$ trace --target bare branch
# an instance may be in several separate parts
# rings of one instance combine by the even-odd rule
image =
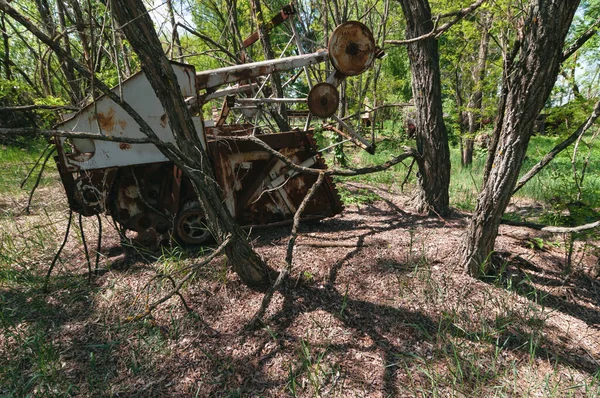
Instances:
[[[215,41],[209,37],[181,23],[178,23],[175,25],[181,27],[190,33],[211,44],[227,55],[232,59],[238,64],[242,64],[243,62],[226,48]]]
[[[593,112],[584,123],[579,126],[578,129],[563,141],[557,145],[524,175],[517,183],[513,191],[513,195],[518,191],[548,164],[561,152],[572,144],[586,132],[600,116],[600,100],[595,105]]]
[[[0,107],[0,113],[5,112],[22,112],[34,110],[52,110],[50,111],[65,110],[78,111],[79,108],[71,106],[63,106],[41,105],[24,105],[22,106]]]
[[[211,262],[215,258],[222,253],[231,241],[231,236],[227,236],[227,237],[215,251],[214,251],[201,262],[185,268],[184,270],[192,269],[185,277],[181,279],[171,292],[147,306],[146,311],[133,317],[128,318],[126,321],[136,321],[144,318],[148,316],[160,305],[168,300],[175,295],[179,295],[185,303],[180,293],[182,287],[190,278],[194,276],[197,270]],[[164,276],[169,278],[173,281],[172,277],[168,276]]]
[[[233,136],[231,137],[227,137],[227,140],[240,141],[247,141],[252,142],[260,146],[266,151],[279,159],[292,169],[299,172],[311,174],[318,174],[325,173],[326,175],[349,176],[355,176],[373,173],[385,170],[397,164],[410,157],[419,157],[418,153],[415,149],[408,147],[403,147],[405,152],[397,156],[382,164],[358,169],[333,169],[323,170],[305,167],[295,164],[288,158],[258,138],[251,136]]]
[[[95,139],[103,141],[108,141],[121,142],[133,144],[144,144],[151,143],[157,146],[168,147],[173,145],[159,140],[150,138],[133,138],[118,136],[103,135],[94,133],[60,130],[49,130],[33,128],[0,128],[0,136],[35,136],[54,137],[77,138],[84,138]]]
[[[386,40],[384,43],[394,45],[406,45],[433,37],[437,38],[469,14],[481,6],[486,0],[478,0],[466,8],[455,11],[451,13],[442,14],[432,19],[437,20],[453,16],[455,18],[439,27],[435,27],[432,31],[424,35],[415,38],[403,40]]]
[[[502,224],[525,227],[537,230],[544,232],[555,233],[573,233],[582,232],[594,229],[600,227],[600,220],[595,222],[582,225],[574,227],[566,227],[548,226],[534,223],[513,221],[513,220],[502,219]]]
[[[567,59],[587,42],[591,38],[596,34],[600,25],[600,17],[588,28],[589,29],[574,41],[568,48],[563,51],[562,58],[563,63]]]

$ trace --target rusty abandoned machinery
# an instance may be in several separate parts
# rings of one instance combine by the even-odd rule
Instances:
[[[302,130],[266,134],[254,123],[224,124],[229,111],[238,109],[246,114],[259,104],[278,102],[306,102],[311,115],[321,118],[334,117],[340,100],[337,87],[346,77],[360,74],[369,68],[380,51],[376,46],[371,32],[361,22],[348,22],[337,27],[331,37],[328,49],[313,53],[198,72],[190,65],[172,62],[182,93],[191,110],[197,112],[193,118],[200,141],[210,158],[228,210],[242,225],[267,225],[292,219],[297,208],[316,179],[315,175],[298,173],[254,143],[247,141],[234,141],[231,137],[251,134],[299,165],[320,169],[327,168],[308,127]],[[118,138],[145,138],[134,121],[121,107],[106,96],[101,96],[82,110],[60,123],[58,129],[107,135],[113,137],[110,141],[81,138],[54,137],[57,153],[56,161],[71,209],[86,216],[106,213],[139,243],[148,246],[155,246],[175,238],[186,244],[198,245],[210,239],[196,195],[187,178],[152,144],[131,144],[123,142]],[[314,85],[305,99],[285,98],[246,98],[239,96],[249,90],[256,92],[257,79],[263,76],[328,61],[333,65],[334,70],[325,82]],[[128,102],[150,125],[160,140],[175,142],[164,110],[144,74],[140,72],[123,82],[120,88]],[[328,177],[305,210],[305,217],[318,219],[338,214],[342,207],[333,182]],[[202,121],[202,106],[210,99],[226,97],[221,112],[214,120]],[[352,141],[372,153],[373,146],[347,125],[343,134]],[[280,17],[283,22],[293,10],[287,9]]]

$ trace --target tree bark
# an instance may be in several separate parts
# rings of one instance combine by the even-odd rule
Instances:
[[[2,32],[2,39],[4,51],[3,56],[4,75],[7,80],[11,80],[12,76],[11,71],[10,53],[10,49],[9,38],[6,28],[5,18],[5,14],[3,12],[0,16],[0,28]]]
[[[465,138],[462,153],[462,165],[465,167],[470,167],[473,161],[474,143],[475,137],[482,127],[483,95],[483,84],[485,77],[490,36],[488,30],[488,23],[484,15],[481,39],[478,54],[477,64],[474,69],[473,74],[474,91],[468,104],[468,136]]]
[[[175,162],[189,178],[198,195],[199,202],[206,218],[207,226],[220,244],[229,237],[231,241],[224,250],[234,270],[247,285],[254,287],[267,287],[270,275],[268,268],[257,253],[252,249],[243,231],[233,219],[223,204],[209,159],[202,147],[183,98],[174,73],[169,61],[164,53],[149,16],[141,0],[112,0],[112,11],[115,18],[122,27],[124,33],[139,58],[142,69],[150,82],[168,115],[168,119],[179,149],[184,155],[184,164],[178,160]]]
[[[419,211],[444,216],[450,214],[448,189],[450,181],[450,158],[447,132],[443,117],[441,93],[441,81],[439,63],[438,42],[433,36],[422,40],[412,42],[407,46],[411,69],[414,102],[417,114],[416,119],[416,138],[417,150],[420,155],[417,159],[418,169],[418,187],[417,206]],[[431,15],[431,9],[427,0],[398,0],[401,4],[407,25],[406,32],[406,39],[412,39],[430,33],[434,27]]]
[[[508,80],[505,104],[499,118],[501,122],[495,150],[491,154],[489,172],[479,195],[477,204],[464,240],[461,255],[461,263],[470,275],[477,277],[489,270],[490,263],[488,259],[494,249],[494,245],[502,215],[508,204],[522,164],[533,129],[533,125],[552,89],[561,64],[564,41],[579,1],[555,1],[533,0],[522,24],[523,30],[517,57],[509,70],[504,73]]]

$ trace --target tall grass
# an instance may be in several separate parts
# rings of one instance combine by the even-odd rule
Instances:
[[[560,154],[543,170],[525,185],[515,196],[519,198],[527,198],[552,206],[558,204],[563,205],[577,201],[593,208],[600,208],[600,164],[597,160],[600,156],[600,143],[594,142],[589,145],[582,142],[575,165],[572,164],[573,145]],[[463,210],[470,211],[474,209],[480,188],[481,188],[487,153],[486,149],[476,148],[472,166],[462,168],[460,149],[457,145],[451,149],[451,180],[449,191],[451,206]],[[354,154],[354,165],[362,167],[382,163],[402,152],[401,145],[412,145],[408,142],[387,138],[377,148],[376,155],[370,155],[363,151]],[[379,173],[354,177],[349,180],[367,183],[388,185],[392,188],[398,188],[405,179],[410,161],[408,160],[401,164],[397,165],[386,171]],[[534,136],[531,140],[525,160],[521,170],[522,176],[556,145],[561,141],[561,137]],[[574,175],[574,170],[580,178],[586,158],[591,151],[590,161],[585,167],[585,176],[583,181],[578,187]],[[407,181],[408,190],[415,185],[416,165]]]

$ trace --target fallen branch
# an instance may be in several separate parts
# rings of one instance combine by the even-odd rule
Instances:
[[[504,219],[502,219],[501,223],[507,225],[526,227],[529,228],[545,232],[554,233],[573,233],[582,232],[594,229],[600,227],[600,220],[595,222],[579,226],[573,227],[567,227],[547,226],[545,225],[527,222],[522,222]]]

